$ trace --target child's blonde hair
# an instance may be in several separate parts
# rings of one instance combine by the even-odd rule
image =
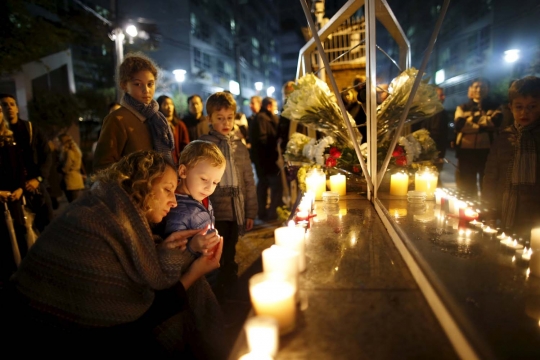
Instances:
[[[195,166],[202,161],[208,161],[213,167],[221,167],[225,165],[226,161],[221,151],[217,146],[217,145],[211,142],[200,140],[193,140],[181,152],[178,165],[183,165],[189,169]]]
[[[216,92],[209,97],[206,102],[206,110],[209,117],[211,116],[213,112],[218,111],[222,109],[231,109],[236,114],[237,105],[231,93],[225,92]]]

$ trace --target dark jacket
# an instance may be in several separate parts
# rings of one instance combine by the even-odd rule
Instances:
[[[26,180],[34,179],[41,175],[45,182],[49,175],[50,169],[52,162],[52,156],[48,141],[44,133],[38,128],[32,125],[32,123],[26,120],[17,119],[23,123],[30,138],[30,146],[32,154],[32,164],[24,164],[28,173],[26,176]]]
[[[279,135],[278,132],[278,117],[263,108],[257,115],[253,126],[250,130],[252,149],[252,160],[255,165],[258,176],[271,175],[276,175],[279,173],[279,169],[276,163],[278,156],[277,143]]]
[[[209,224],[214,224],[215,219],[213,213],[213,208],[211,202],[209,201],[208,209],[205,208],[203,204],[187,195],[176,194],[177,206],[170,211],[163,221],[164,231],[163,236],[166,237],[176,231],[191,229],[202,229]]]
[[[235,138],[234,143],[234,150],[233,155],[239,182],[240,191],[244,196],[244,203],[245,219],[255,219],[258,207],[257,202],[256,189],[250,156],[247,148],[239,138]],[[215,191],[210,197],[215,214],[215,218],[220,221],[231,221],[236,220],[232,199],[229,195],[222,194],[220,190],[220,185],[218,185]],[[204,135],[199,139],[215,143],[219,147],[220,139],[212,135]]]
[[[482,198],[490,203],[491,207],[495,208],[500,213],[502,206],[503,195],[508,185],[508,171],[514,160],[514,137],[510,126],[501,131],[498,137],[491,148],[486,165],[483,182]],[[514,218],[514,225],[518,228],[522,226],[532,228],[540,219],[540,126],[537,127],[531,131],[535,142],[537,155],[536,174],[536,185],[523,185],[519,188],[516,214]]]
[[[187,128],[189,136],[190,141],[196,140],[200,138],[200,136],[208,134],[210,130],[208,117],[203,115],[200,119],[196,119],[191,113],[187,113],[182,119]]]

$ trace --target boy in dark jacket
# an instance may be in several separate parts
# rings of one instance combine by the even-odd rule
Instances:
[[[209,250],[215,245],[206,241],[213,236],[214,226],[214,220],[213,209],[209,197],[215,190],[222,177],[225,170],[225,159],[217,146],[207,141],[196,140],[191,142],[185,147],[180,156],[178,173],[180,178],[176,193],[177,207],[173,208],[160,225],[165,228],[163,235],[167,236],[176,231],[194,229],[209,229],[205,235],[198,234],[189,240],[187,246],[188,251],[196,256],[207,255]]]
[[[504,229],[511,229],[516,232],[525,234],[530,232],[531,228],[538,225],[540,221],[540,78],[531,76],[514,81],[509,90],[509,106],[514,118],[514,123],[502,130],[491,148],[486,165],[483,183],[484,190],[482,196],[490,202],[492,206],[498,210]]]
[[[216,221],[215,226],[224,240],[223,254],[217,280],[218,291],[226,289],[236,281],[237,277],[238,266],[235,261],[236,247],[239,236],[252,229],[254,220],[258,210],[255,182],[249,154],[247,147],[235,134],[233,130],[235,123],[236,103],[231,94],[226,92],[217,92],[210,96],[206,103],[206,108],[210,121],[210,131],[208,135],[203,135],[200,139],[214,143],[221,151],[226,160],[225,172],[215,192],[210,197],[215,210]]]

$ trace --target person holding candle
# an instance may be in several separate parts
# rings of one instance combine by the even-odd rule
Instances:
[[[512,228],[519,232],[527,232],[540,222],[540,77],[529,76],[515,81],[511,86],[509,90],[510,109],[515,119],[513,124],[503,129],[491,149],[487,162],[483,182],[485,199],[490,202],[496,213],[501,219],[504,228]]]
[[[235,260],[236,250],[236,245],[240,236],[251,230],[258,210],[257,196],[254,176],[248,149],[234,131],[234,120],[237,107],[233,96],[226,92],[216,92],[206,100],[206,110],[210,120],[210,131],[208,135],[203,135],[200,139],[216,144],[224,157],[226,166],[221,180],[210,197],[214,210],[215,220],[215,227],[224,240],[224,248],[220,267],[218,271],[216,289],[219,295],[235,283],[237,279],[238,265]]]
[[[215,346],[222,332],[220,309],[202,275],[218,267],[223,244],[215,233],[205,239],[205,246],[212,247],[209,256],[196,258],[185,250],[187,239],[204,231],[200,229],[188,230],[172,234],[166,238],[159,238],[152,234],[152,226],[160,222],[167,213],[177,205],[174,193],[177,182],[176,166],[161,154],[154,151],[141,151],[130,154],[96,176],[93,186],[76,201],[69,204],[65,211],[46,228],[23,261],[2,295],[4,350],[10,352],[23,350],[27,357],[42,356],[66,358],[82,352],[88,357],[107,356],[135,357],[145,355],[182,358],[195,352],[210,349],[220,352]]]

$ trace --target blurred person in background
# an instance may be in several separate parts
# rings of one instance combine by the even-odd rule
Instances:
[[[186,126],[188,130],[189,136],[190,141],[196,140],[200,138],[200,136],[208,134],[209,130],[209,122],[207,116],[203,115],[203,110],[204,108],[202,99],[199,95],[195,94],[187,98],[188,104],[188,112],[182,119]]]
[[[62,150],[60,154],[59,164],[63,175],[64,191],[67,199],[70,203],[77,199],[85,188],[83,176],[81,172],[82,162],[82,152],[71,136],[64,134],[59,135],[59,139],[62,144]]]
[[[175,148],[173,152],[173,159],[175,163],[178,163],[179,158],[181,152],[188,143],[190,142],[188,130],[184,122],[178,117],[173,100],[169,97],[165,95],[158,96],[157,102],[159,105],[159,109],[161,113],[165,116],[173,133],[174,138]]]

